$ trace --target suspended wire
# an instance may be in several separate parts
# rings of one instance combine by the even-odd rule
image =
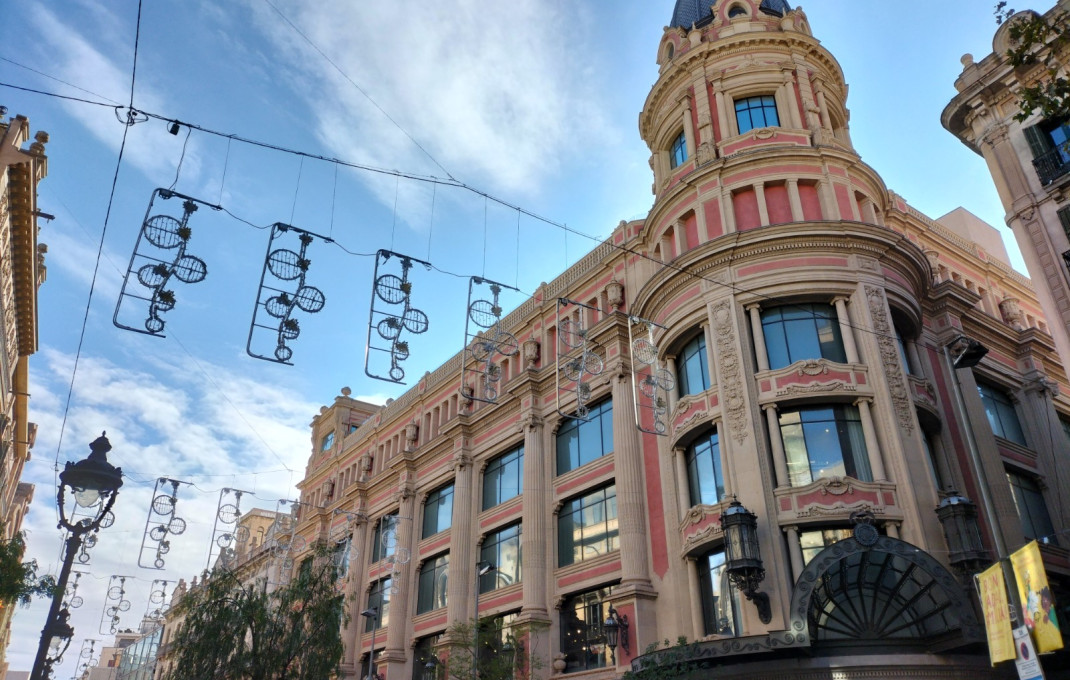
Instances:
[[[333,238],[333,228],[335,217],[336,201],[338,178],[338,171],[339,167],[336,163],[334,166],[334,173],[332,193],[331,214],[329,232],[329,237]]]
[[[516,248],[516,257],[515,278],[514,287],[519,288],[519,275],[520,253],[520,249],[521,233],[520,229],[521,225],[521,215],[519,211],[517,213],[517,225]]]
[[[168,189],[173,190],[177,184],[185,157],[188,143],[193,129],[187,128],[187,134],[183,144],[180,159],[177,165],[175,179]]]
[[[303,170],[304,157],[303,156],[300,160],[295,190],[289,223],[293,224],[300,186]]]
[[[85,93],[107,100],[115,105],[120,105],[120,103],[106,96],[81,87],[16,61],[6,57],[0,56],[0,61],[7,62],[18,67]],[[97,103],[95,102],[88,102],[88,100],[78,100],[90,103]]]
[[[483,258],[482,275],[485,279],[486,275],[487,242],[488,203],[488,201],[485,197],[484,206],[483,252]]]
[[[329,57],[303,32],[269,0],[264,0],[280,17],[356,89],[400,131],[450,179],[454,180],[452,174],[435,158],[406,130],[393,118],[362,88]]]
[[[398,208],[398,201],[400,185],[400,177],[396,177],[396,181],[395,196],[393,212],[393,218],[391,234],[391,251],[394,251],[395,236]]]
[[[223,171],[222,174],[219,193],[219,197],[217,201],[218,205],[222,203],[225,181],[227,172],[229,165],[229,158],[232,141],[228,139]]]
[[[436,202],[437,184],[432,184],[432,198],[428,234],[428,241],[426,258],[429,262],[431,259],[431,247],[434,222],[435,200]]]
[[[55,98],[109,108],[119,108],[116,104],[108,102],[97,101],[35,89],[6,83],[0,83],[0,86],[6,87],[20,91],[43,95]]]

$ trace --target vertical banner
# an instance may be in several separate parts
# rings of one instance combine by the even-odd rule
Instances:
[[[1043,653],[1063,649],[1062,636],[1057,619],[1054,599],[1047,580],[1038,543],[1034,540],[1010,556],[1018,587],[1025,625],[1032,631],[1038,652]]]
[[[991,662],[993,666],[998,662],[1015,659],[1016,655],[1009,615],[1009,608],[1001,564],[996,564],[975,576],[984,616]]]

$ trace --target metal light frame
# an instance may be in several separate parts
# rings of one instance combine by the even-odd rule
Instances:
[[[720,520],[724,536],[725,570],[731,583],[750,601],[756,606],[760,621],[767,625],[771,620],[771,608],[769,596],[757,589],[765,577],[765,571],[760,554],[760,548],[757,533],[757,517],[743,506],[734,496],[733,501],[722,514]]]
[[[558,298],[556,310],[557,328],[557,346],[555,350],[555,380],[556,410],[561,416],[584,421],[589,421],[589,410],[587,405],[591,396],[591,387],[589,379],[598,376],[604,371],[605,365],[603,358],[598,352],[599,346],[588,338],[588,331],[582,321],[582,309],[600,311],[596,307],[566,298]],[[570,412],[563,411],[561,401],[562,391],[575,395],[575,409]],[[579,321],[562,315],[562,310],[567,310],[571,305],[581,308]]]
[[[106,455],[112,448],[105,432],[89,445],[91,452],[87,458],[76,463],[67,462],[63,471],[59,475],[60,485],[57,491],[57,501],[60,519],[58,527],[67,530],[64,559],[43,630],[31,675],[31,680],[46,680],[58,658],[49,659],[48,653],[54,636],[66,634],[70,627],[66,617],[61,615],[63,603],[75,556],[79,551],[87,534],[98,531],[103,520],[109,516],[123,482],[121,469],[108,463]],[[79,507],[98,509],[95,514],[72,523],[66,514],[65,503],[66,489],[69,487]]]
[[[381,248],[376,254],[370,305],[367,341],[365,351],[365,375],[375,379],[404,385],[405,371],[401,363],[409,358],[411,352],[408,341],[401,338],[404,331],[415,335],[425,333],[429,327],[429,319],[423,311],[412,306],[411,299],[413,284],[408,275],[416,263],[428,270],[432,268],[431,263]],[[372,350],[389,355],[390,365],[384,376],[372,371],[371,360]],[[401,277],[391,274],[380,274],[380,264],[386,264],[392,258],[397,258],[401,267]],[[372,343],[375,336],[390,344],[386,347]],[[383,304],[393,306],[402,305],[397,314],[391,307],[383,308]],[[376,305],[377,298],[382,304]]]
[[[500,295],[504,289],[519,291],[514,287],[480,277],[470,277],[462,365],[462,390],[466,398],[487,403],[497,403],[501,373],[500,358],[516,356],[519,352],[519,343],[515,336],[501,328],[502,308],[500,302]],[[492,299],[473,299],[479,292],[476,287],[488,287]],[[469,376],[473,377],[476,384],[469,384]]]
[[[636,428],[642,432],[667,437],[668,429],[665,419],[668,413],[669,393],[676,385],[676,379],[673,373],[662,366],[659,357],[659,349],[654,342],[653,331],[655,327],[665,329],[665,327],[653,321],[634,316],[628,316],[629,350],[632,378],[631,382]],[[644,427],[642,420],[643,411],[650,411],[652,415],[652,427]],[[638,337],[633,333],[636,325],[645,326],[646,332]]]

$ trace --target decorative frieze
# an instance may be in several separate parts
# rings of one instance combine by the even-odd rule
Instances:
[[[893,406],[901,428],[909,433],[913,431],[914,421],[912,410],[912,401],[907,390],[900,357],[895,340],[895,330],[889,320],[889,315],[884,293],[879,287],[867,286],[865,288],[880,354]]]
[[[746,412],[746,397],[742,380],[741,359],[736,349],[736,339],[730,301],[724,300],[714,305],[712,312],[715,343],[720,361],[720,374],[722,383],[723,407],[730,434],[737,444],[742,445],[748,435]]]

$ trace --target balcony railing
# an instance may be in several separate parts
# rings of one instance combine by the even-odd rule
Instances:
[[[1062,148],[1055,147],[1032,161],[1042,185],[1048,185],[1061,176],[1070,172],[1070,161],[1068,161],[1067,155]]]

